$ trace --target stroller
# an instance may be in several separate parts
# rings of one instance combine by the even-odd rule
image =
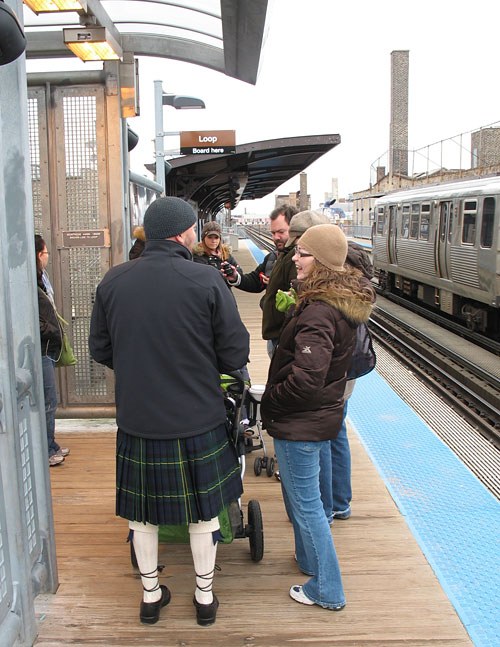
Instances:
[[[266,447],[263,439],[261,422],[260,417],[260,402],[265,387],[262,385],[247,386],[246,390],[242,395],[242,402],[239,425],[239,433],[243,442],[243,446],[238,455],[243,456],[249,453],[261,449],[263,450],[263,457],[256,457],[253,466],[255,475],[260,476],[264,467],[268,477],[272,477],[274,473],[276,465],[274,458],[267,455]],[[221,377],[221,383],[224,390],[226,387],[226,381],[229,385],[235,378],[227,375]],[[247,418],[242,416],[246,414]]]
[[[221,375],[221,384],[224,394],[224,401],[226,412],[226,422],[229,438],[235,447],[239,460],[242,480],[245,472],[245,455],[249,446],[248,439],[253,437],[253,432],[248,435],[248,425],[241,421],[242,408],[246,407],[253,414],[258,415],[258,403],[255,399],[250,393],[251,389],[245,381],[244,375],[240,371],[236,371],[230,375]],[[262,561],[264,549],[263,520],[260,505],[257,500],[253,499],[248,502],[248,523],[244,524],[244,517],[240,501],[233,503],[223,510],[219,515],[220,532],[222,537],[222,543],[231,543],[234,539],[249,538],[250,554],[252,561],[257,562]],[[159,526],[159,541],[166,543],[189,543],[189,535],[187,526]],[[136,569],[137,563],[132,540],[130,543],[131,563]],[[257,428],[263,446],[259,419]]]

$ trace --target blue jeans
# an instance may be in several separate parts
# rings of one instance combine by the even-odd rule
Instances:
[[[274,439],[274,447],[280,470],[281,481],[286,492],[288,511],[294,528],[296,557],[300,570],[312,576],[303,586],[303,590],[307,597],[321,606],[329,608],[343,606],[345,601],[339,565],[331,532],[322,504],[319,484],[320,462],[320,453],[324,446],[329,446],[330,441],[313,442],[303,441],[293,441]]]
[[[57,453],[60,447],[55,440],[55,413],[57,409],[57,395],[55,375],[55,358],[43,355],[42,359],[43,379],[45,406],[46,426],[47,430],[48,450],[49,457]]]
[[[332,488],[333,492],[332,505],[333,516],[346,514],[350,514],[350,505],[352,497],[351,480],[351,456],[345,420],[347,415],[348,401],[345,401],[342,426],[336,438],[330,442],[331,446],[332,480]]]
[[[352,498],[351,479],[351,458],[345,419],[347,414],[348,400],[344,407],[342,425],[337,437],[329,442],[329,446],[322,449],[320,453],[320,488],[324,511],[330,524],[336,515],[350,513],[350,503]]]

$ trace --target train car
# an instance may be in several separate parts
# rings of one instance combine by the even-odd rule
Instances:
[[[405,296],[447,314],[466,324],[468,328],[498,340],[500,324],[500,176],[431,185],[390,193],[375,202],[375,220],[373,232],[373,249],[374,265],[379,273],[379,284],[383,290]]]

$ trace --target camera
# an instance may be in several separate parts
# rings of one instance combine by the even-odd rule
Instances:
[[[221,270],[224,275],[225,276],[230,277],[234,274],[234,270],[230,263],[226,261],[225,261],[221,263]]]

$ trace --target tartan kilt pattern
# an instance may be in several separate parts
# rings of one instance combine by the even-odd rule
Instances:
[[[116,451],[116,515],[133,521],[146,522],[156,525],[184,525],[209,520],[219,515],[223,508],[238,500],[243,491],[240,467],[234,446],[229,441],[224,423],[212,431],[188,438],[161,440],[153,440],[132,436],[118,429]]]

